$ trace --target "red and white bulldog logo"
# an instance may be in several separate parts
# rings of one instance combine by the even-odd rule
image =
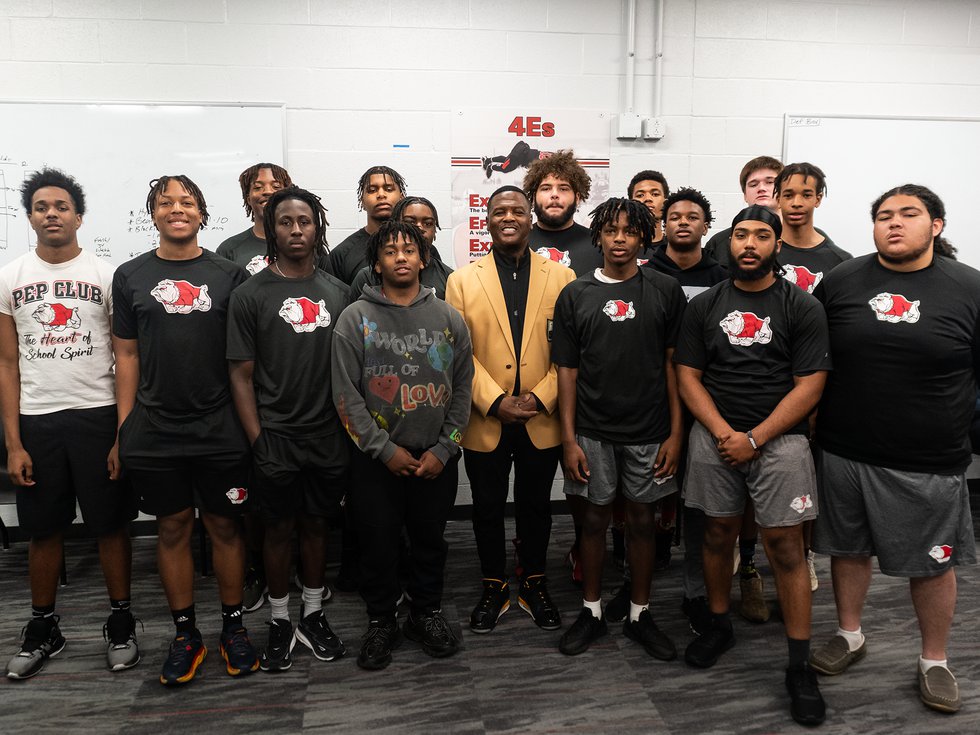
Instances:
[[[331,317],[322,299],[316,302],[304,297],[285,299],[278,313],[297,333],[314,331],[318,327],[327,327],[331,322]]]
[[[81,326],[77,308],[70,308],[56,302],[52,303],[43,302],[33,312],[32,317],[43,327],[44,331],[63,331],[67,329],[77,329]]]
[[[246,264],[245,269],[250,275],[254,275],[263,270],[269,266],[268,257],[264,255],[256,255]]]
[[[790,505],[791,508],[799,514],[803,514],[808,509],[813,508],[813,503],[809,494],[794,498]]]
[[[823,277],[823,272],[813,272],[803,266],[783,265],[785,279],[795,284],[808,293],[812,293]]]
[[[878,320],[893,323],[904,322],[912,324],[920,319],[919,300],[910,301],[902,295],[883,292],[872,298],[869,303]]]
[[[206,312],[211,309],[212,302],[208,294],[208,288],[206,284],[199,287],[182,280],[176,281],[165,279],[160,281],[156,287],[151,290],[151,294],[157,301],[163,305],[167,313],[187,314],[196,311]]]
[[[944,564],[950,561],[953,549],[950,545],[934,545],[929,552],[929,556],[936,560],[938,562]]]
[[[719,324],[732,345],[747,346],[754,344],[767,344],[771,341],[773,334],[770,324],[770,317],[761,318],[751,312],[732,311]]]
[[[230,489],[225,493],[231,503],[235,505],[240,505],[245,502],[248,496],[248,492],[246,488],[240,487],[235,487]]]
[[[535,251],[538,255],[551,260],[567,267],[571,268],[571,260],[567,251],[563,251],[552,247],[541,247]]]
[[[637,258],[636,261],[637,262],[637,266],[642,266],[646,265],[649,261],[649,259],[645,259]]]
[[[621,322],[635,317],[635,312],[633,302],[625,302],[621,300],[608,300],[603,308],[603,312],[614,322]]]

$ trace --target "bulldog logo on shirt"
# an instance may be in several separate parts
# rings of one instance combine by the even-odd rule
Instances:
[[[571,260],[567,251],[563,251],[552,247],[541,247],[535,251],[538,255],[551,260],[567,267],[571,268]]]
[[[773,334],[770,324],[770,317],[761,318],[752,312],[743,312],[735,310],[729,313],[719,324],[731,344],[739,346],[749,346],[753,344],[767,344],[771,341]]]
[[[150,292],[153,297],[164,306],[167,313],[188,314],[194,311],[206,312],[210,310],[212,303],[208,291],[208,285],[196,286],[187,281],[163,279]]]
[[[265,269],[269,264],[268,257],[264,255],[256,255],[245,265],[245,269],[250,275],[254,275]]]
[[[608,300],[603,308],[603,313],[607,315],[613,322],[621,322],[635,317],[635,311],[633,302],[625,302],[621,300]]]
[[[919,300],[911,301],[899,294],[892,294],[888,292],[884,292],[875,296],[868,302],[879,321],[885,321],[891,323],[905,322],[911,324],[915,323],[920,319]]]
[[[950,561],[953,549],[950,545],[934,545],[929,552],[929,556],[938,562],[944,564]]]
[[[801,515],[808,509],[813,507],[813,503],[809,494],[795,497],[790,504],[791,509]]]
[[[636,260],[637,266],[642,266],[646,265],[649,261],[649,259],[647,259],[637,258]]]
[[[322,299],[316,302],[304,297],[285,299],[278,314],[290,325],[296,333],[311,332],[320,327],[328,327],[331,322],[331,317]]]
[[[77,308],[70,308],[56,302],[42,302],[31,315],[43,327],[44,331],[63,331],[67,329],[77,329],[81,326]]]
[[[808,293],[812,293],[823,277],[823,272],[813,272],[803,266],[783,265],[784,274],[783,277],[790,282],[795,284]]]
[[[232,487],[225,494],[226,496],[233,505],[240,505],[244,503],[248,496],[248,492],[246,488],[240,487]]]

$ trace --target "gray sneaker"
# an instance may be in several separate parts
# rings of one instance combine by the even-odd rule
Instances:
[[[55,615],[45,619],[32,619],[21,632],[24,640],[20,651],[8,662],[6,673],[8,678],[17,680],[31,678],[42,670],[48,658],[55,656],[64,649],[66,642],[58,626],[59,616]]]
[[[134,667],[140,661],[140,657],[135,632],[136,619],[129,610],[112,612],[103,628],[104,638],[108,644],[106,659],[108,670],[113,671],[119,671]]]

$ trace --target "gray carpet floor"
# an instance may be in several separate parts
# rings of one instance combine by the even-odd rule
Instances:
[[[491,635],[475,636],[465,626],[479,592],[479,572],[470,524],[456,520],[447,531],[451,546],[444,611],[462,630],[464,649],[455,657],[435,661],[409,641],[395,652],[393,665],[381,672],[361,672],[354,660],[367,619],[359,596],[337,592],[325,608],[332,626],[348,644],[349,656],[335,663],[319,662],[298,645],[292,670],[277,676],[258,673],[240,680],[227,677],[216,645],[220,625],[214,579],[197,578],[198,620],[210,652],[196,680],[182,689],[164,689],[157,677],[172,634],[168,608],[156,574],[153,537],[134,541],[134,610],[146,625],[139,635],[144,660],[134,670],[113,674],[105,670],[102,628],[107,611],[96,549],[90,540],[68,542],[69,586],[60,591],[58,609],[69,646],[34,679],[19,683],[0,678],[0,733],[336,732],[357,733],[775,733],[803,731],[790,718],[783,680],[787,645],[778,618],[759,626],[736,619],[737,644],[712,670],[694,670],[680,659],[667,663],[654,660],[622,634],[619,625],[581,657],[567,658],[557,651],[558,632],[541,632],[515,603]],[[959,569],[959,601],[950,648],[950,662],[962,688],[963,710],[952,717],[929,711],[919,701],[915,682],[918,636],[905,582],[875,574],[865,616],[869,655],[841,677],[820,679],[828,707],[826,733],[980,733],[980,574],[975,566]],[[0,659],[14,654],[29,611],[25,543],[0,554]],[[675,548],[672,566],[655,577],[652,614],[681,650],[693,638],[680,611],[680,549]],[[570,520],[556,516],[550,556],[551,590],[569,626],[580,608],[580,592],[572,586],[562,559],[573,537]],[[830,637],[836,626],[827,558],[817,558],[820,588],[814,595],[814,640]],[[262,646],[266,639],[267,606],[246,617],[255,643]],[[610,589],[617,581],[610,562],[606,582]],[[766,564],[768,599],[776,597]],[[299,595],[291,601],[294,622],[298,613]]]

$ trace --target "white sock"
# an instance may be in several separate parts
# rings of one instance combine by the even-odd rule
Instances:
[[[271,609],[271,615],[272,619],[280,619],[289,620],[289,612],[288,608],[289,602],[289,594],[287,593],[283,598],[268,597]]]
[[[322,610],[322,603],[323,587],[315,588],[310,588],[303,586],[303,594],[304,616],[308,616]]]
[[[837,635],[842,637],[847,641],[849,650],[853,652],[859,648],[864,643],[865,639],[860,627],[855,631],[848,631],[839,627],[837,631]]]
[[[602,618],[601,600],[592,601],[584,600],[583,598],[583,607],[589,610],[595,618],[601,620]]]
[[[629,618],[630,622],[637,622],[641,613],[645,610],[648,610],[649,605],[640,605],[630,601],[630,609]]]
[[[920,656],[919,661],[919,666],[922,673],[926,673],[931,668],[937,666],[948,669],[947,659],[935,660],[926,659]]]

